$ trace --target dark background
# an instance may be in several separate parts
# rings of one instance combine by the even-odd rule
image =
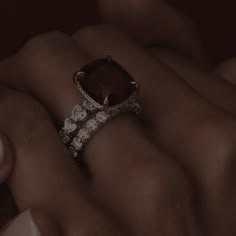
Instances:
[[[181,9],[189,16],[193,19],[197,26],[200,32],[206,48],[213,61],[218,62],[223,60],[227,58],[236,56],[236,0],[173,0],[168,0],[172,3]]]
[[[96,14],[95,0],[40,0],[7,0],[1,1],[0,12],[0,27],[1,31],[0,46],[0,60],[16,50],[26,40],[35,34],[55,29],[71,32],[82,26],[89,24],[97,23],[99,18]],[[236,9],[236,0],[230,0],[220,1],[218,0],[168,0],[181,9],[195,21],[199,29],[203,39],[205,47],[209,53],[210,57],[216,62],[226,58],[236,55],[236,49],[235,45],[236,39],[236,17],[235,13]]]

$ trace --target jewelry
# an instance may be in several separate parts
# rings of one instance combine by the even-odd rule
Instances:
[[[79,161],[80,157],[79,154],[88,142],[96,133],[103,126],[109,121],[123,113],[131,112],[137,114],[141,113],[141,108],[137,100],[137,95],[139,88],[138,84],[123,68],[123,67],[116,62],[109,56],[106,58],[97,60],[90,64],[84,67],[74,75],[74,82],[77,86],[83,98],[82,104],[75,106],[70,117],[65,119],[64,126],[59,133],[63,141],[69,149],[75,159]]]

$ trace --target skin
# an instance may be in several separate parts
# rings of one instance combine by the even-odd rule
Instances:
[[[235,114],[236,110],[234,102],[235,94],[233,67],[226,63],[216,69],[212,68],[202,48],[192,23],[177,11],[162,1],[125,1],[113,2],[104,0],[98,2],[104,25],[94,26],[81,29],[71,37],[59,32],[54,32],[38,36],[30,40],[14,55],[3,61],[0,66],[1,83],[9,87],[1,87],[1,97],[0,110],[4,111],[0,119],[0,129],[10,143],[9,150],[13,149],[14,157],[7,156],[8,163],[1,170],[0,179],[3,183],[8,177],[8,183],[19,211],[33,208],[33,215],[43,235],[136,235],[140,236],[153,235],[215,235],[235,235],[235,183],[234,164],[236,135]],[[74,105],[80,102],[81,98],[71,79],[74,72],[91,61],[111,54],[141,85],[140,100],[144,109],[141,123],[131,115],[124,115],[111,122],[94,137],[86,148],[84,156],[91,178],[87,178],[77,167],[58,137],[57,130],[71,111]],[[12,162],[14,158],[14,170],[11,171]],[[130,9],[127,15],[125,9]]]

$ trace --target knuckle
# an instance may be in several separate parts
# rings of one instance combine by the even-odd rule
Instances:
[[[140,179],[141,183],[141,188],[139,192],[140,197],[145,200],[145,205],[142,206],[144,212],[148,210],[149,216],[153,219],[170,218],[174,215],[179,215],[181,218],[181,210],[183,214],[193,211],[193,204],[192,200],[193,190],[190,181],[183,172],[183,171],[176,167],[165,167],[161,166],[150,172],[143,173],[143,177]],[[153,222],[153,227],[155,227],[156,221]]]
[[[11,100],[12,104],[13,102],[15,106],[16,107],[15,112],[17,112],[17,117],[21,120],[25,120],[28,122],[34,120],[44,120],[47,115],[46,116],[46,111],[38,101],[27,95],[23,94],[15,94],[17,95],[12,95]]]
[[[55,57],[60,55],[64,53],[67,48],[71,43],[71,38],[67,35],[61,32],[50,32],[44,34],[38,35],[31,39],[27,42],[25,44],[21,49],[16,56],[18,64],[19,64],[25,68],[26,70],[29,69],[34,65],[38,67],[44,62],[49,62],[55,60]]]
[[[198,156],[202,159],[204,158],[204,164],[203,168],[206,172],[207,177],[209,181],[217,181],[222,178],[225,172],[231,168],[234,159],[235,153],[235,143],[236,137],[235,133],[236,127],[235,121],[227,119],[215,120],[211,119],[201,123],[201,124],[195,126],[193,132],[189,136],[191,137],[190,141],[190,145],[194,151],[193,155]]]
[[[46,111],[39,103],[32,99],[22,99],[21,108],[18,112],[18,128],[25,137],[25,141],[26,141],[37,134],[41,131],[44,130],[44,125],[48,124],[50,120],[49,116]]]
[[[207,192],[209,191],[218,193],[219,200],[223,195],[219,194],[228,191],[232,185],[235,185],[234,179],[236,162],[235,158],[236,150],[236,124],[234,120],[228,119],[222,119],[220,120],[215,120],[207,121],[196,127],[195,135],[192,136],[192,147],[194,147],[195,152],[192,154],[204,160],[204,165],[201,166],[201,170],[203,174],[201,178],[204,178],[204,183],[202,183]]]
[[[217,147],[221,148],[221,154],[224,149],[227,153],[229,151],[228,150],[232,148],[232,143],[234,136],[233,137],[232,127],[233,123],[228,121],[227,119],[226,121],[215,119],[216,120],[210,119],[212,120],[208,120],[201,122],[201,124],[196,125],[192,133],[192,140],[191,140],[193,144],[198,145],[202,147],[201,150],[207,150],[203,148],[205,147],[209,152],[209,150],[215,154],[214,151],[218,152]]]
[[[91,38],[95,37],[100,34],[113,34],[118,31],[113,25],[109,24],[101,24],[93,26],[88,26],[81,29],[75,32],[73,37],[77,40],[83,39],[86,38]]]
[[[49,121],[50,117],[46,111],[40,103],[31,97],[22,93],[13,92],[15,93],[9,93],[1,102],[1,110],[5,110],[4,120],[3,124],[6,124],[5,130],[7,127],[13,130],[19,134],[24,134],[22,137],[22,142],[30,137],[40,129],[41,129],[44,124]],[[9,122],[9,117],[11,117],[12,121],[13,122]]]
[[[31,97],[31,96],[21,92],[18,92],[14,91],[4,88],[5,89],[1,89],[1,93],[0,97],[1,101],[0,106],[1,110],[5,110],[6,112],[6,114],[11,113],[15,115],[17,114],[17,118],[21,117],[22,114],[27,113],[33,111],[37,111],[39,107],[40,108],[39,111],[42,110],[39,102]],[[5,109],[8,107],[10,109]]]
[[[47,48],[52,47],[57,43],[61,41],[64,41],[68,36],[62,32],[58,31],[55,31],[46,33],[38,35],[37,35],[31,39],[27,42],[25,43],[24,48],[25,49],[32,50],[32,51],[36,50],[40,48],[47,47]]]
[[[162,163],[154,164],[139,171],[138,175],[134,175],[137,177],[135,181],[136,181],[136,185],[140,188],[138,192],[142,193],[146,196],[149,196],[148,204],[150,205],[150,209],[156,209],[154,206],[161,204],[169,199],[173,196],[177,197],[186,193],[186,194],[191,192],[191,189],[189,181],[187,177],[183,171],[171,162],[166,162],[162,161]]]
[[[32,87],[35,82],[42,79],[46,79],[46,73],[48,74],[51,70],[53,74],[53,68],[59,66],[58,63],[65,63],[66,57],[70,57],[72,55],[70,52],[76,53],[74,45],[76,44],[69,36],[63,33],[59,32],[52,32],[39,35],[28,41],[23,47],[16,55],[15,59],[17,72],[21,77],[21,79],[27,88]]]

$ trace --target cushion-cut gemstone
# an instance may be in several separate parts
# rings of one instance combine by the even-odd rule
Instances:
[[[135,82],[131,76],[117,63],[113,60],[109,59],[99,59],[81,69],[81,71],[85,73],[85,76],[80,77],[79,79],[81,86],[85,92],[97,102],[101,105],[103,105],[106,98],[108,99],[109,106],[113,106],[121,103],[130,97],[136,90]]]

